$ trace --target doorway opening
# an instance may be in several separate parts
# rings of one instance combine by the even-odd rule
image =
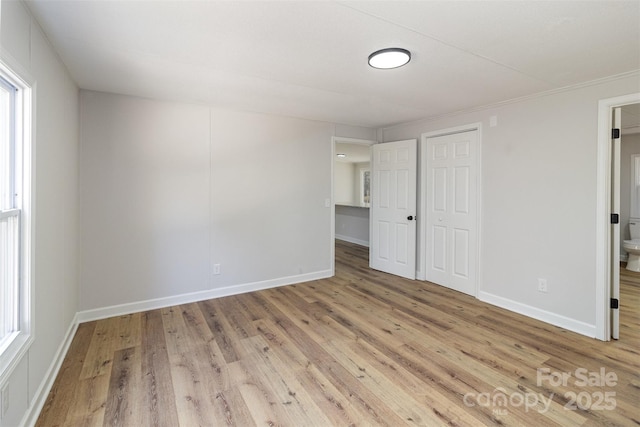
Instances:
[[[332,137],[332,155],[331,166],[332,192],[331,215],[331,253],[330,251],[332,273],[335,274],[335,249],[336,239],[364,246],[369,246],[369,225],[370,169],[371,147],[376,141],[370,140],[341,137]]]
[[[612,207],[619,204],[619,171],[616,166],[620,164],[619,138],[611,131],[615,127],[613,110],[640,103],[640,93],[636,93],[619,97],[606,99],[599,101],[598,113],[597,168],[597,182],[596,245],[597,249],[596,262],[596,338],[605,341],[617,338],[617,328],[619,312],[619,273],[620,269],[619,248],[619,219],[620,212],[614,212]]]

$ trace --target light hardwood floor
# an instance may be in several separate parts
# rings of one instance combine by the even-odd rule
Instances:
[[[604,343],[479,302],[473,298],[430,283],[406,280],[368,269],[366,248],[337,242],[336,274],[334,278],[81,324],[38,421],[38,426],[298,426],[503,425],[507,426],[640,425],[640,356],[640,274],[623,273],[621,340]],[[564,384],[552,382],[562,373],[570,373]],[[592,380],[589,386],[580,384],[584,373]],[[552,377],[538,381],[538,369]]]

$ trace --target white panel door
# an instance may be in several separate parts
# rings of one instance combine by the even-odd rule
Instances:
[[[612,134],[611,153],[611,181],[612,185],[611,192],[611,213],[620,214],[620,180],[621,142],[621,138],[613,138]],[[611,230],[611,298],[619,301],[620,297],[620,224],[612,222]],[[619,309],[611,308],[611,337],[614,339],[619,339]],[[613,128],[622,130],[621,115],[621,108],[613,108]]]
[[[417,139],[372,145],[371,219],[370,267],[379,270],[415,280],[416,262],[416,195],[417,173]]]
[[[477,156],[477,130],[454,134],[427,138],[422,147],[425,151],[426,163],[426,206],[426,280],[472,295],[476,296],[477,242],[476,162]]]

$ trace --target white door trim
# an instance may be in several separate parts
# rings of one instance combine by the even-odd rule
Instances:
[[[640,103],[640,93],[635,93],[613,98],[603,99],[598,102],[597,170],[596,237],[596,295],[595,302],[596,322],[595,326],[596,338],[603,341],[609,341],[611,337],[610,305],[611,285],[610,277],[611,273],[611,231],[609,215],[610,211],[611,171],[610,140],[612,125],[611,118],[613,108],[620,107],[626,105]]]
[[[417,280],[426,280],[426,259],[427,243],[426,216],[427,186],[424,185],[427,179],[427,150],[425,149],[428,138],[436,137],[471,131],[477,131],[477,147],[476,170],[477,187],[476,194],[476,205],[477,209],[476,222],[477,238],[476,287],[475,296],[477,296],[481,288],[482,280],[481,272],[482,268],[481,238],[482,232],[481,224],[482,206],[482,172],[481,168],[482,146],[482,122],[478,122],[439,130],[421,134],[421,142],[419,148],[419,177],[418,189],[420,198],[417,227],[418,225],[419,247],[417,269]]]
[[[330,161],[331,173],[331,187],[330,230],[330,263],[331,275],[335,276],[335,199],[335,165],[336,151],[335,147],[337,142],[344,143],[360,144],[370,146],[377,143],[378,141],[345,137],[333,136],[331,139],[331,157]]]
[[[621,135],[616,139],[611,135],[611,143],[612,156],[611,171],[612,183],[611,212],[617,213],[619,219],[621,212],[621,144],[622,142]],[[619,299],[620,295],[620,271],[619,267],[620,257],[620,222],[610,225],[611,229],[611,256],[610,265],[613,267],[611,271],[611,298]],[[619,339],[619,310],[610,309],[611,320],[611,338],[615,339]],[[621,120],[622,108],[618,107],[612,110],[614,114],[612,127],[622,130],[622,122]]]

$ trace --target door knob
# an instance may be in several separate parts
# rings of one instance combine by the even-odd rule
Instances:
[[[410,215],[411,216],[406,217],[408,218],[406,219],[410,221],[413,220],[414,217]]]

